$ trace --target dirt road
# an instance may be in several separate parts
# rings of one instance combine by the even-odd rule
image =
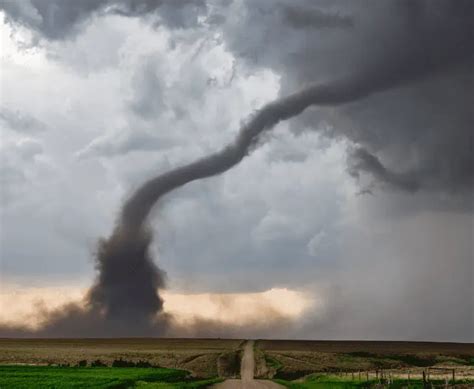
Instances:
[[[266,389],[264,388],[273,389],[284,389],[284,387],[273,382],[264,380],[254,380],[254,371],[255,367],[254,352],[254,341],[247,341],[244,347],[244,352],[241,363],[241,379],[231,379],[227,380],[222,383],[213,386],[214,389]]]

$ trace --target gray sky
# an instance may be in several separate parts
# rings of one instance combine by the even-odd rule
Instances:
[[[157,262],[168,274],[168,288],[185,292],[254,292],[283,287],[313,294],[324,300],[326,309],[307,312],[298,324],[279,332],[279,336],[296,337],[474,341],[473,194],[473,146],[472,1],[385,1],[376,3],[363,1],[168,1],[124,0],[80,1],[2,0],[0,93],[1,159],[1,280],[23,284],[88,283],[94,276],[93,254],[98,237],[108,235],[121,204],[145,179],[214,151],[233,139],[246,117],[267,102],[315,82],[326,82],[346,77],[358,77],[381,92],[338,107],[311,108],[298,118],[279,124],[241,164],[221,176],[193,183],[172,193],[158,205],[151,223],[156,231],[154,247]]]

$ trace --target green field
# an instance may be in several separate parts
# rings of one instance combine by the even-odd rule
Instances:
[[[121,368],[99,367],[75,367],[41,366],[0,366],[0,388],[18,389],[29,388],[52,388],[56,389],[67,388],[90,388],[94,389],[103,388],[184,388],[194,389],[203,388],[219,380],[214,379],[202,380],[191,379],[188,372],[182,370],[159,368]]]

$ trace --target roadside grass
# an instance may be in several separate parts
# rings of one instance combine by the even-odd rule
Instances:
[[[329,375],[318,374],[307,376],[304,380],[290,381],[279,379],[272,380],[290,389],[321,389],[325,388],[330,389],[370,388],[411,389],[422,389],[426,387],[421,379],[414,380],[398,379],[393,380],[390,384],[386,383],[381,385],[381,381],[373,379],[368,381],[357,381],[350,378]],[[443,380],[433,380],[429,382],[436,387],[443,386],[447,383]],[[463,380],[465,381],[457,380],[455,384],[472,384],[472,381]]]
[[[267,366],[275,368],[276,373],[273,378],[292,381],[316,372],[324,372],[328,374],[336,372],[345,372],[357,374],[359,372],[381,370],[398,370],[417,369],[430,367],[445,368],[454,368],[460,372],[469,372],[468,375],[472,375],[472,356],[459,354],[455,355],[436,355],[427,353],[407,354],[358,352],[340,353],[332,353],[297,351],[264,351]]]
[[[275,369],[278,372],[283,366],[283,364],[277,359],[267,354],[264,354],[266,364],[271,367]]]
[[[474,366],[474,357],[467,355],[441,355],[425,354],[421,353],[417,354],[378,354],[367,352],[352,352],[340,355],[340,360],[351,361],[364,360],[369,361],[373,365],[381,368],[392,365],[397,361],[401,363],[405,366],[422,367],[428,367],[441,364],[445,365]]]
[[[326,388],[335,389],[356,388],[360,388],[367,387],[367,385],[370,385],[371,381],[367,381],[363,383],[359,382],[354,382],[351,380],[343,377],[339,377],[330,375],[310,375],[303,380],[293,381],[284,380],[280,379],[275,379],[274,381],[288,388],[293,389],[301,389]]]
[[[31,388],[53,388],[57,389],[74,388],[89,388],[93,389],[106,388],[128,388],[132,387],[147,388],[185,388],[194,389],[203,388],[217,380],[191,380],[187,371],[174,369],[158,368],[122,368],[100,367],[74,367],[30,366],[0,366],[0,388],[22,389]]]
[[[193,381],[173,383],[148,382],[142,381],[138,381],[134,387],[134,388],[145,389],[201,389],[206,388],[214,384],[222,382],[224,380],[221,378],[216,378],[212,379],[209,379]]]

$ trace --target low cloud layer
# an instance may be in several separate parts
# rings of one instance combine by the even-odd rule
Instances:
[[[161,291],[165,301],[164,314],[172,317],[172,322],[164,335],[173,336],[250,336],[257,331],[264,335],[266,331],[278,331],[282,334],[289,329],[298,325],[299,320],[309,311],[323,311],[321,301],[314,300],[312,296],[306,293],[284,289],[273,289],[258,293],[222,293],[183,294]],[[5,333],[9,327],[12,334],[27,335],[36,329],[41,331],[44,322],[63,311],[64,305],[73,303],[79,308],[86,297],[87,288],[60,286],[21,287],[21,285],[9,284],[3,287],[0,296],[0,303],[2,310],[0,317],[0,325]],[[54,332],[39,333],[45,336],[55,336]],[[14,306],[8,302],[13,299],[17,302]],[[272,324],[270,318],[275,319]]]

